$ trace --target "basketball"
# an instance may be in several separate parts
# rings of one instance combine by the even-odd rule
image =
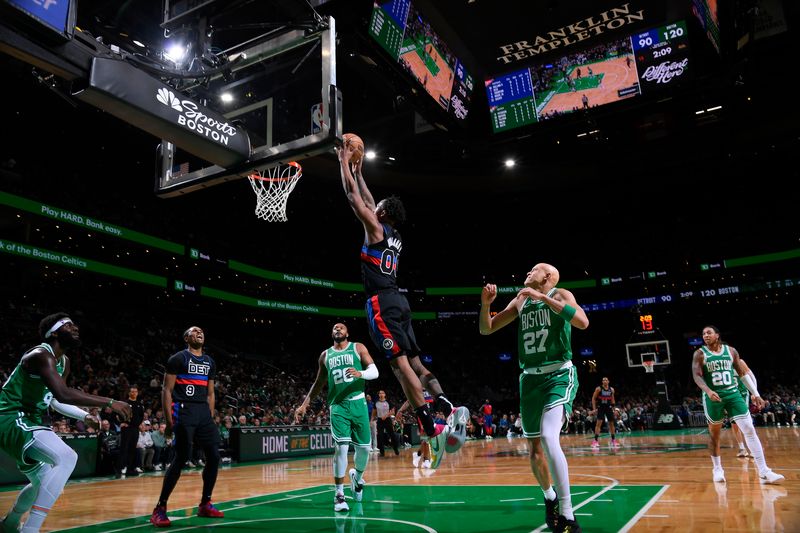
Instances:
[[[365,151],[364,146],[364,142],[358,135],[350,133],[343,134],[343,139],[345,146],[352,144],[356,147],[356,151],[353,154],[350,161],[352,163],[356,163],[362,159]]]

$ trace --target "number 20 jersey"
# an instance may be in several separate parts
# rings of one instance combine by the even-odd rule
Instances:
[[[212,358],[205,353],[199,357],[186,350],[182,350],[168,358],[166,373],[177,375],[172,395],[173,402],[189,402],[202,403],[207,402],[208,392],[208,381],[215,379],[216,366]]]

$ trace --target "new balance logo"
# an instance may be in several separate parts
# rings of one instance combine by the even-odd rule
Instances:
[[[661,414],[658,419],[657,424],[668,424],[672,423],[674,419],[674,415],[672,414]]]

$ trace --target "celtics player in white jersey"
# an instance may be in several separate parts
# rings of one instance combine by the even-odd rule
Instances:
[[[30,510],[29,516],[20,530],[25,533],[38,532],[53,505],[61,493],[77,462],[77,454],[54,433],[49,426],[44,425],[42,418],[49,407],[66,416],[82,420],[97,429],[98,421],[75,405],[104,407],[109,406],[126,419],[130,418],[132,408],[126,403],[85,393],[68,387],[66,383],[70,368],[65,351],[80,345],[79,330],[65,312],[46,316],[39,324],[39,332],[43,342],[27,351],[0,390],[0,448],[15,460],[19,470],[31,481],[20,492],[11,510],[0,522],[0,532],[18,532],[22,516]]]
[[[371,443],[370,421],[365,396],[364,380],[374,380],[380,374],[364,344],[349,341],[347,326],[342,323],[336,323],[332,329],[333,346],[323,351],[318,359],[318,371],[315,381],[302,403],[295,411],[295,423],[299,423],[311,400],[315,398],[327,382],[331,429],[335,446],[333,465],[335,488],[334,511],[349,511],[349,506],[345,500],[343,486],[348,463],[348,449],[351,442],[355,449],[354,459],[355,467],[349,471],[352,492],[355,502],[361,502],[363,494],[363,475],[369,459]]]
[[[721,341],[719,329],[710,325],[704,328],[702,334],[705,345],[693,354],[692,372],[694,380],[703,393],[703,404],[711,440],[712,478],[714,482],[726,482],[720,458],[720,433],[725,411],[737,425],[742,433],[753,456],[761,484],[779,483],[785,476],[774,473],[766,464],[762,445],[756,433],[748,407],[739,391],[734,371],[750,392],[754,403],[760,407],[764,405],[754,381],[741,363],[737,349]]]
[[[505,308],[494,316],[490,316],[490,306],[497,294],[497,285],[487,284],[481,294],[480,333],[487,336],[519,319],[519,363],[522,370],[520,377],[520,407],[523,435],[528,438],[531,468],[544,493],[547,525],[555,532],[581,532],[572,510],[568,468],[566,458],[560,446],[560,432],[569,417],[578,387],[577,372],[572,363],[571,328],[586,329],[590,322],[570,291],[557,288],[560,273],[552,265],[541,263],[534,266],[526,276],[525,286]],[[551,484],[551,472],[555,483]]]

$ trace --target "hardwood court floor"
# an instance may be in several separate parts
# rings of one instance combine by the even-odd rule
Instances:
[[[173,531],[331,531],[339,533],[426,531],[430,533],[502,531],[512,533],[544,530],[540,490],[536,487],[528,466],[526,440],[499,438],[492,441],[469,441],[458,454],[446,457],[436,472],[411,467],[411,450],[403,450],[400,456],[372,457],[365,477],[368,483],[361,506],[349,499],[351,512],[337,515],[332,509],[331,458],[326,456],[221,469],[214,495],[217,506],[227,513],[222,522],[193,517],[202,484],[200,470],[185,471],[170,501]],[[680,431],[621,435],[622,448],[613,452],[604,435],[600,451],[590,449],[591,436],[572,436],[561,439],[568,456],[576,515],[584,531],[800,531],[800,428],[759,429],[769,465],[787,478],[780,486],[761,486],[752,460],[736,458],[735,442],[729,429],[723,432],[722,459],[728,483],[712,484],[706,432],[697,428]],[[161,488],[161,473],[123,480],[70,483],[45,524],[47,531],[71,528],[73,532],[148,531],[152,529],[147,520]],[[10,507],[16,492],[0,492],[0,509]]]

